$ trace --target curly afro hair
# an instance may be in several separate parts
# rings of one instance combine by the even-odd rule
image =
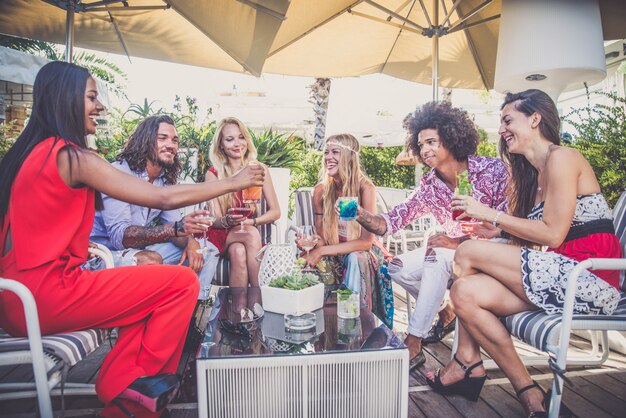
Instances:
[[[424,129],[437,129],[443,147],[451,153],[456,161],[465,161],[471,155],[475,154],[479,140],[479,136],[475,126],[466,111],[452,107],[449,102],[429,102],[404,118],[404,127],[408,132],[406,145],[408,150],[412,153],[423,163],[420,153],[420,147],[418,141],[418,134]]]

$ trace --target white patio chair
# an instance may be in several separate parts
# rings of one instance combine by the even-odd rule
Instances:
[[[53,417],[51,395],[95,395],[94,384],[65,383],[65,379],[69,369],[96,349],[105,340],[108,330],[100,329],[91,329],[41,337],[37,307],[33,296],[26,286],[14,280],[0,278],[0,291],[12,291],[22,300],[27,326],[27,338],[13,338],[0,329],[0,365],[32,364],[35,382],[0,382],[0,401],[34,397],[38,397],[39,416],[44,418]],[[107,268],[113,267],[113,260],[107,248],[98,244],[98,248],[89,248],[90,253],[103,259]],[[64,410],[64,400],[61,406]]]

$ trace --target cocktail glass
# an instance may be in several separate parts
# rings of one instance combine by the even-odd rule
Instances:
[[[245,218],[250,218],[254,214],[256,209],[256,205],[252,204],[248,204],[240,207],[233,207],[228,209],[228,213],[234,215],[241,215]],[[233,232],[239,234],[243,233],[247,233],[244,228],[243,219],[240,225],[240,229]]]
[[[195,209],[205,211],[205,213],[195,217],[197,223],[206,227],[202,235],[203,237],[202,244],[200,248],[195,251],[203,255],[208,252],[207,239],[207,230],[211,227],[214,222],[216,218],[212,201],[208,201],[200,204]]]
[[[471,184],[468,179],[468,171],[464,170],[456,175],[456,181],[455,194],[458,195],[470,196],[472,192],[472,188]],[[457,218],[463,214],[464,210],[452,210],[452,219],[457,221]]]
[[[353,291],[349,294],[337,293],[337,316],[341,318],[348,319],[355,318],[359,317],[360,313],[360,301],[358,292]]]
[[[348,221],[355,220],[357,215],[358,205],[358,197],[338,197],[338,203],[340,218],[341,220]]]
[[[299,236],[298,243],[299,247],[306,251],[308,260],[309,253],[316,245],[319,239],[314,227],[309,225],[306,225],[301,228]],[[315,270],[307,265],[302,271],[311,271]]]
[[[242,190],[243,203],[250,204],[256,204],[260,203],[261,199],[262,191],[262,186],[252,186]]]

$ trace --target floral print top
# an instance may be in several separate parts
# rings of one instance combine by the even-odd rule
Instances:
[[[451,200],[454,193],[436,174],[436,170],[432,169],[422,179],[418,188],[404,201],[386,213],[381,214],[385,220],[387,225],[386,235],[392,234],[402,229],[418,218],[431,213],[448,236],[455,238],[465,235],[461,232],[460,222],[452,220],[451,209]],[[507,202],[505,194],[509,175],[506,165],[500,159],[480,156],[469,156],[468,161],[468,178],[472,186],[472,196],[485,205],[506,212],[507,208]]]

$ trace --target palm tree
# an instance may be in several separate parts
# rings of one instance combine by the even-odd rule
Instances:
[[[127,98],[125,93],[127,77],[126,73],[114,64],[100,57],[93,53],[82,51],[73,56],[75,63],[88,69],[90,73],[99,79],[107,83],[109,90],[121,98]],[[41,56],[51,60],[63,61],[64,57],[60,47],[54,44],[48,42],[10,36],[4,35],[0,35],[0,46],[6,47],[34,55]]]
[[[316,78],[314,83],[310,87],[310,98],[309,102],[313,104],[315,120],[314,141],[314,145],[315,149],[321,150],[324,145],[326,122],[328,107],[328,102],[330,93],[331,81],[329,78]]]

